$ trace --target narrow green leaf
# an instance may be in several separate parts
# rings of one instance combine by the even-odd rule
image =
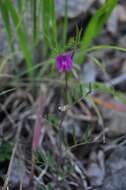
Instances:
[[[65,0],[64,3],[64,10],[65,14],[63,26],[63,38],[62,43],[63,49],[66,43],[67,36],[68,24],[68,0]]]
[[[104,25],[111,14],[113,9],[116,5],[117,4],[117,0],[109,0],[103,5],[104,6],[100,8],[92,18],[88,25],[88,26],[84,35],[83,38],[81,46],[81,50],[82,48],[83,50],[89,46],[91,45],[92,41],[101,31]]]
[[[2,0],[0,4],[0,9],[3,21],[4,25],[5,25],[5,29],[7,33],[8,39],[9,44],[12,51],[14,51],[13,40],[13,34],[12,36],[13,33],[11,25],[8,11],[6,6],[5,5],[5,1],[3,2]]]
[[[26,32],[23,27],[23,26],[20,21],[20,17],[19,17],[13,4],[11,0],[6,0],[5,5],[9,13],[10,14],[15,27],[16,27],[17,34],[19,39],[19,43],[21,47],[23,54],[26,60],[28,72],[31,77],[32,73],[31,71],[32,66],[32,55],[31,53],[29,45],[28,47],[28,42]]]
[[[112,11],[117,4],[117,0],[107,0],[107,1],[96,13],[91,19],[87,27],[81,42],[80,45],[80,50],[76,55],[76,59],[80,64],[82,61],[85,53],[87,53],[87,49],[89,48],[92,43],[92,42],[98,35],[101,31],[104,25],[107,21],[112,12]]]
[[[50,7],[49,0],[43,0],[41,1],[42,13],[42,25],[43,35],[44,41],[44,45],[46,52],[48,49],[48,48],[52,46],[51,40],[50,25],[50,13],[49,15]]]
[[[52,25],[51,26],[52,34],[53,46],[56,50],[58,47],[58,40],[57,35],[58,37],[57,32],[56,17],[55,2],[54,0],[50,0],[50,17]]]
[[[32,2],[32,9],[33,15],[32,13],[33,17],[33,42],[35,45],[37,38],[37,1],[36,0],[32,0],[31,4]]]

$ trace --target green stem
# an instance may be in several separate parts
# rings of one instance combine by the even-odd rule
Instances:
[[[68,101],[68,95],[67,97],[68,93],[68,76],[66,72],[65,75],[65,105],[67,105]]]
[[[36,0],[33,0],[33,44],[34,46],[36,42],[37,30],[37,4]]]
[[[66,41],[67,35],[68,21],[68,2],[67,1],[69,0],[65,0],[65,7],[64,5],[65,16],[63,26],[63,35],[62,40],[63,38],[62,44],[63,49],[64,48]]]

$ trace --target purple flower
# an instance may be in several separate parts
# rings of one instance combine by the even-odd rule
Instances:
[[[67,72],[72,70],[73,64],[72,54],[70,53],[63,53],[65,54],[61,54],[56,57],[56,67],[59,72]]]

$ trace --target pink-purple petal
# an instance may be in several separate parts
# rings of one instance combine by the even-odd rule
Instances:
[[[73,64],[72,55],[69,53],[65,53],[67,54],[61,54],[56,57],[56,67],[59,72],[66,72],[71,70],[73,66]]]

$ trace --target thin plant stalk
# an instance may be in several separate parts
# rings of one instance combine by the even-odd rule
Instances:
[[[37,39],[36,40],[37,36],[37,1],[35,0],[33,0],[33,7],[32,5],[33,11],[32,10],[33,14],[33,46],[35,44]]]
[[[68,14],[67,16],[68,12],[68,2],[69,1],[65,0],[65,7],[64,5],[65,15],[63,28],[64,30],[63,31],[63,35],[62,39],[63,39],[62,43],[63,49],[66,43],[67,34],[68,22]]]
[[[68,76],[66,72],[65,75],[65,102],[64,100],[66,106],[68,103]]]
[[[65,117],[67,113],[67,109],[63,111],[63,115],[59,125],[59,136],[61,140],[62,138],[62,134],[64,138],[63,140],[66,146],[67,146],[67,139],[64,134],[62,129],[62,125],[65,119]],[[68,76],[66,72],[65,73],[65,80],[64,93],[65,91],[64,96],[64,108],[67,106],[68,102]],[[59,146],[61,149],[61,142]]]

